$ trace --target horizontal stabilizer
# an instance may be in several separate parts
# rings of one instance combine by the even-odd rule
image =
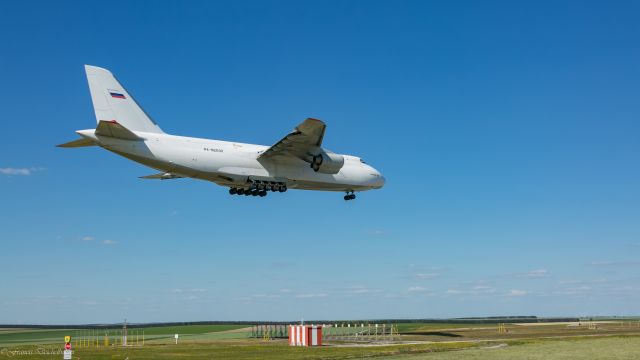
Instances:
[[[182,178],[182,176],[174,175],[176,174],[166,173],[160,173],[156,174],[139,177],[142,179],[157,179],[164,180],[171,179]]]
[[[141,138],[131,131],[125,127],[114,120],[108,121],[104,120],[100,120],[94,134],[101,136],[105,136],[127,140],[141,140]]]
[[[91,139],[87,138],[82,138],[80,139],[79,139],[62,144],[57,145],[57,147],[70,148],[85,147],[92,146],[96,146],[97,144],[96,142]]]

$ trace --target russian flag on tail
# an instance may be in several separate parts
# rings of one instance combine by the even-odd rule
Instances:
[[[121,99],[126,99],[126,96],[125,98],[124,94],[116,92],[110,91],[110,93],[111,97]]]

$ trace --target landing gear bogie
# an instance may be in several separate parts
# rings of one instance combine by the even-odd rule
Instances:
[[[274,192],[286,192],[287,188],[286,183],[275,182],[259,181],[251,181],[246,187],[234,188],[229,188],[229,195],[237,195],[254,196],[265,197],[269,191]]]
[[[344,200],[347,201],[354,200],[356,197],[355,193],[352,191],[347,191],[345,197],[344,195]]]

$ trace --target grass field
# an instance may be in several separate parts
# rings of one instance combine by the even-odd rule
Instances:
[[[507,342],[494,345],[459,351],[412,355],[391,356],[384,360],[446,360],[452,359],[475,360],[494,359],[498,360],[515,359],[541,360],[556,359],[594,359],[607,360],[640,359],[640,337],[634,336],[626,336],[624,337],[611,337],[591,338],[583,337],[571,339],[543,340],[535,340],[515,342],[511,343]]]
[[[303,348],[289,347],[284,339],[268,341],[248,338],[250,328],[231,325],[205,325],[144,328],[145,336],[149,338],[142,347],[103,346],[79,347],[74,344],[74,359],[190,359],[341,359],[378,358],[400,360],[443,359],[627,359],[640,358],[640,325],[633,323],[611,323],[601,325],[595,329],[575,324],[527,325],[507,324],[508,333],[498,332],[496,325],[478,324],[402,324],[398,326],[402,334],[392,343],[334,341],[320,348]],[[0,358],[35,359],[61,359],[62,338],[68,334],[73,335],[75,329],[59,330],[0,329]],[[179,345],[175,345],[173,338],[174,333],[180,333]]]
[[[164,343],[170,343],[174,341],[174,334],[180,334],[180,341],[187,341],[244,338],[249,337],[247,332],[237,331],[247,327],[244,325],[191,325],[187,326],[174,326],[130,328],[130,341],[139,341],[144,332],[145,343],[153,344]],[[121,329],[106,329],[92,330],[70,329],[49,330],[27,329],[0,329],[0,347],[41,344],[58,343],[67,335],[72,336],[77,347],[81,346],[79,339],[87,339],[93,345],[97,339],[99,345],[103,344],[104,335],[107,331],[110,336],[110,343],[114,343],[114,338],[119,337]]]

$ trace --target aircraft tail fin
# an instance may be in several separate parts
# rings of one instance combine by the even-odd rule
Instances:
[[[111,72],[106,69],[89,65],[85,65],[85,69],[86,73],[96,118],[98,125],[103,121],[110,122],[114,121],[126,129],[133,131],[139,131],[155,133],[164,133],[160,128],[138,104],[135,100],[119,82]]]

